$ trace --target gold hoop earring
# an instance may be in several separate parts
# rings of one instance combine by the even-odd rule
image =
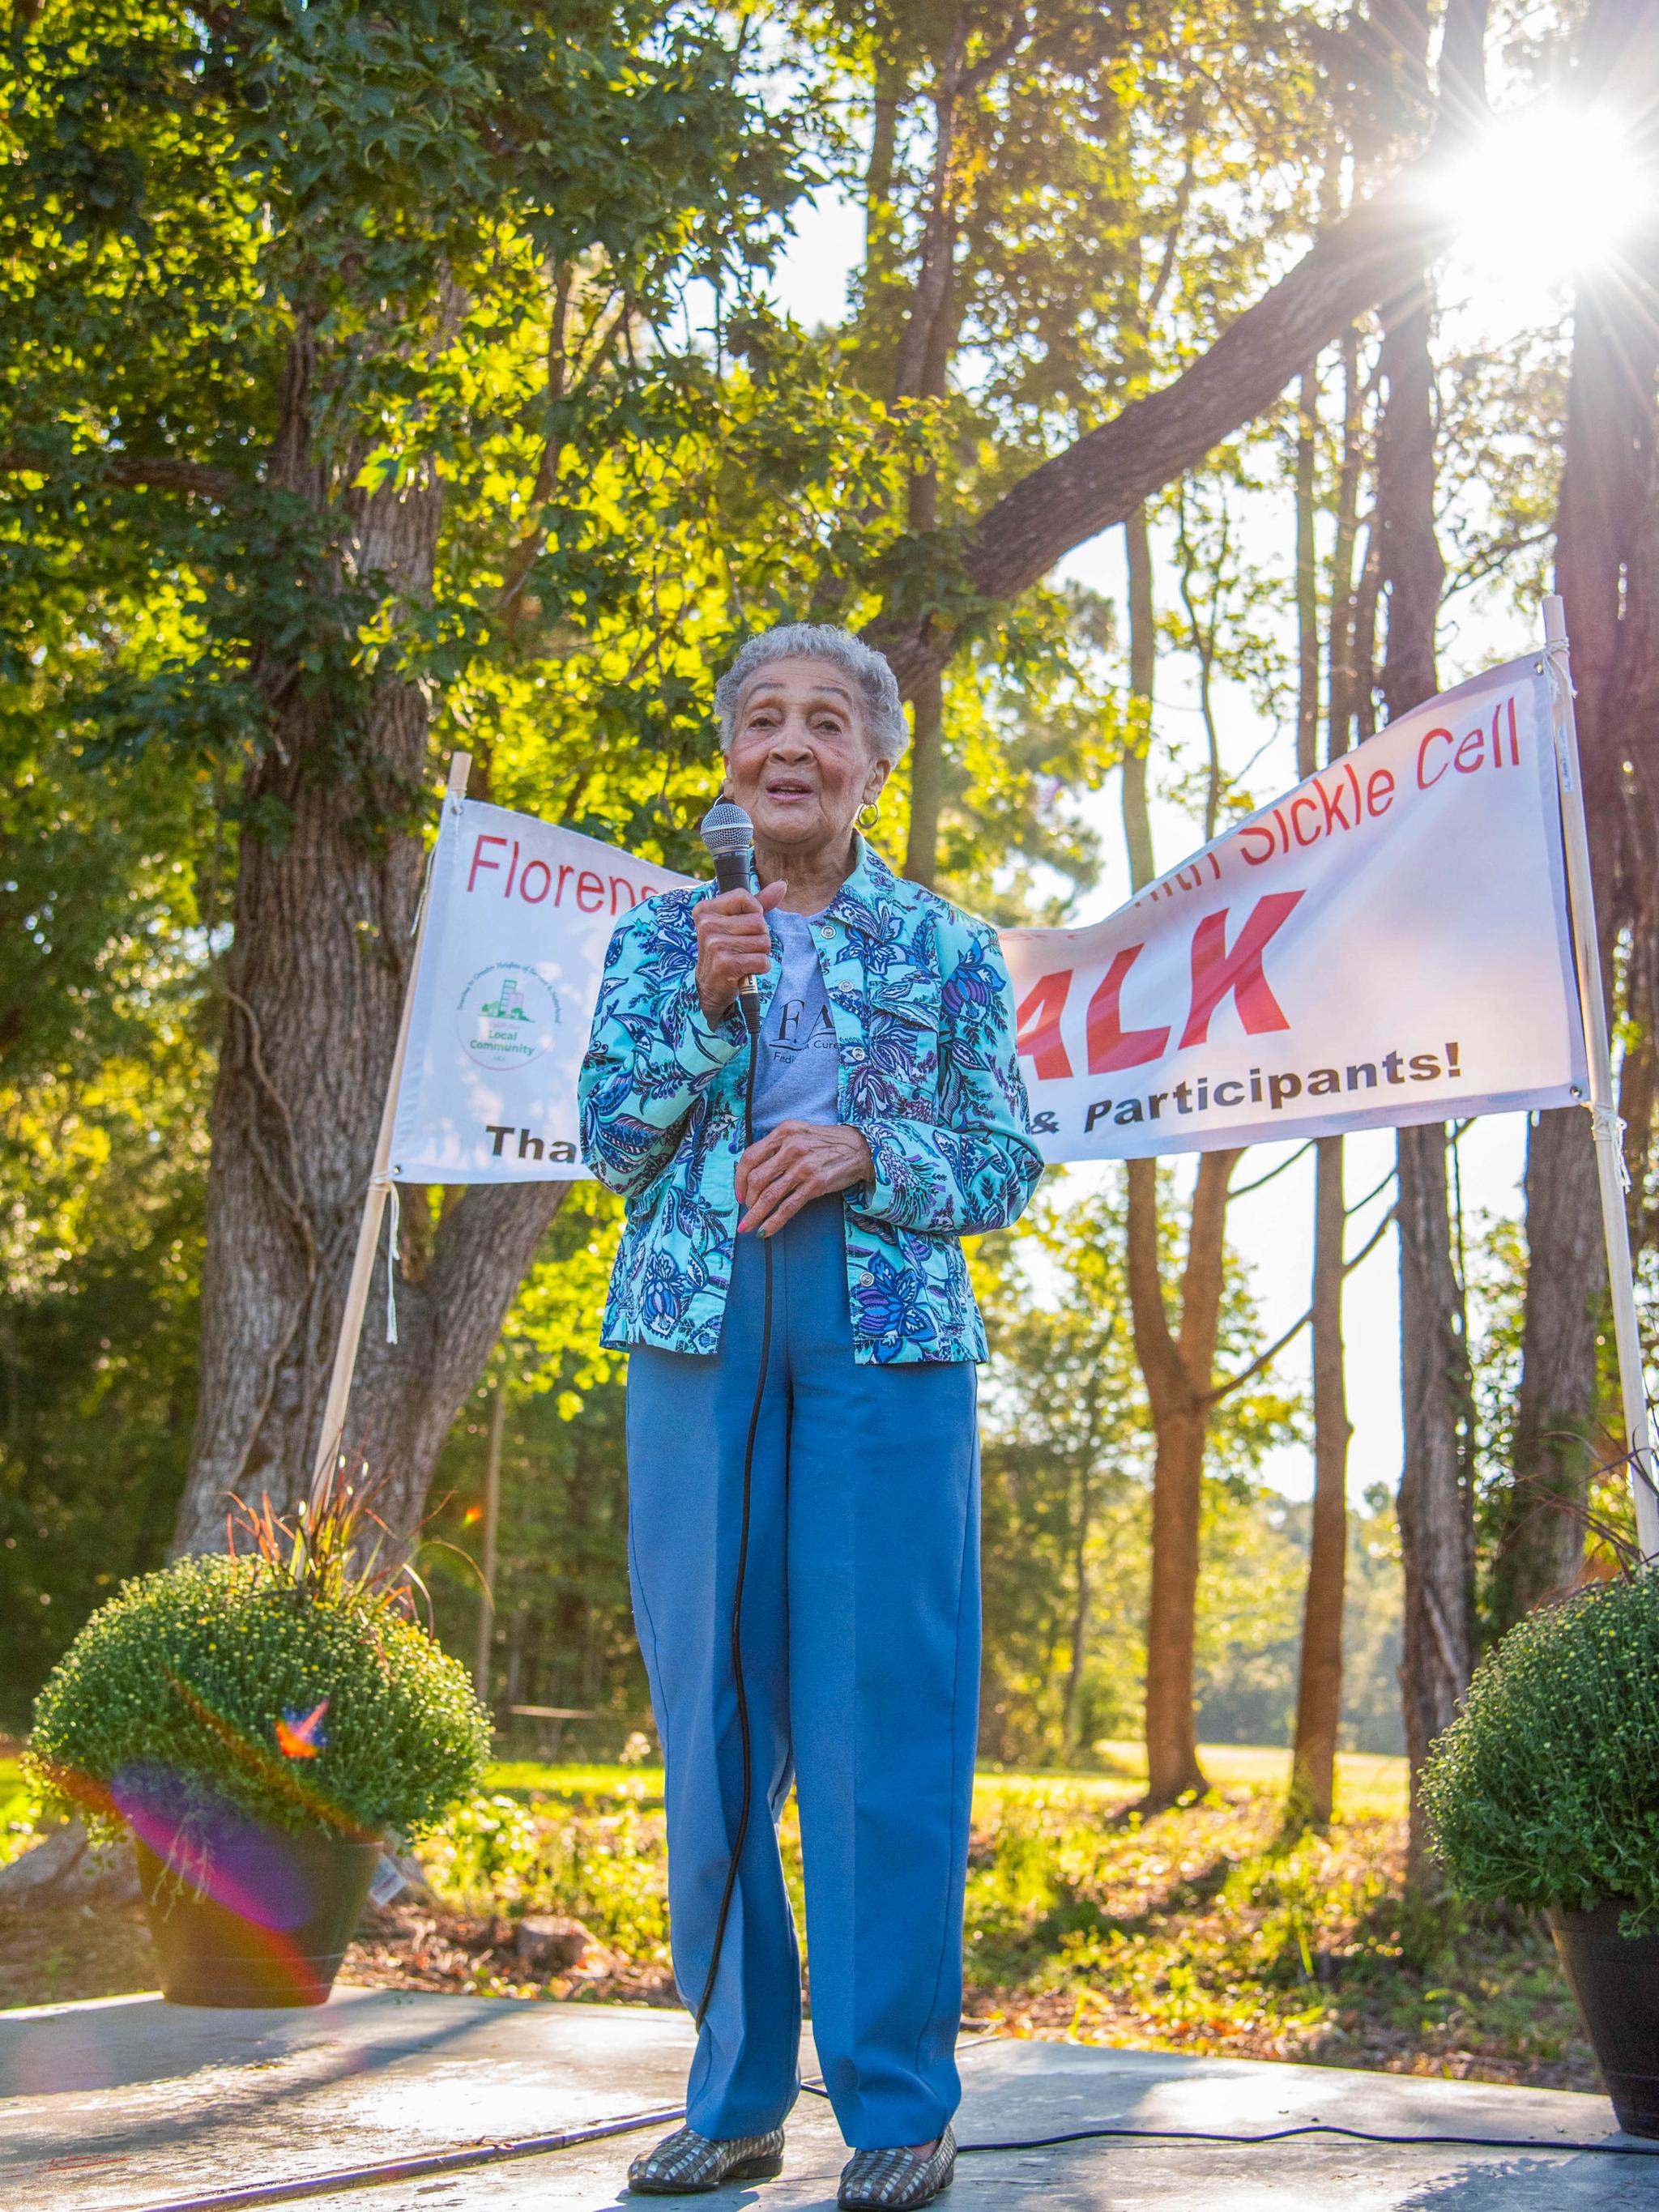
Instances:
[[[879,818],[879,801],[867,801],[862,803],[855,813],[855,826],[861,831],[868,831]],[[866,809],[869,819],[866,820]]]

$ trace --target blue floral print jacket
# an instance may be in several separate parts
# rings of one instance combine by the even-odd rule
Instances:
[[[982,1360],[987,1344],[958,1239],[1012,1223],[1026,1206],[1042,1171],[1016,1052],[1012,988],[994,932],[927,889],[899,878],[860,836],[855,867],[829,908],[811,923],[839,1049],[839,1118],[866,1137],[877,1180],[844,1193],[849,1302],[856,1359],[863,1363]],[[602,1340],[703,1354],[716,1351],[731,1274],[738,1208],[732,1178],[742,1148],[748,1036],[735,1007],[719,1026],[708,1024],[696,993],[695,905],[715,892],[708,885],[661,893],[626,916],[611,937],[580,1085],[583,1152],[588,1167],[627,1200],[625,1228],[612,1275]],[[776,967],[757,982],[763,1005],[776,985]]]

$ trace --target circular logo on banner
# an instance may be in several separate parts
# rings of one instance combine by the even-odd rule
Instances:
[[[475,1064],[501,1073],[528,1065],[546,1052],[554,1042],[559,1022],[559,1003],[556,993],[532,967],[520,963],[498,963],[480,970],[469,982],[458,1005],[457,1025],[460,1041]]]

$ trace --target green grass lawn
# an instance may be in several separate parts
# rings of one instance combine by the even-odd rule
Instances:
[[[1109,1771],[1078,1774],[981,1772],[977,1778],[966,1907],[966,2009],[1008,2034],[1591,2088],[1596,2079],[1548,1937],[1534,1923],[1407,1897],[1403,1888],[1405,1771],[1402,1759],[1349,1757],[1340,1763],[1337,1819],[1329,1833],[1285,1843],[1279,1833],[1288,1754],[1264,1747],[1205,1747],[1200,1756],[1213,1788],[1205,1801],[1144,1819],[1134,1810],[1146,1771],[1135,1745],[1104,1747]],[[417,1847],[442,1911],[411,1905],[403,1932],[356,1948],[347,1977],[390,1985],[671,2002],[661,1770],[512,1759],[491,1766],[485,1790]],[[154,1965],[134,1912],[125,1949],[84,1959],[71,1987],[32,1955],[0,1977],[0,2005],[152,1986]],[[515,1961],[512,1923],[531,1910],[579,1917],[597,1941],[579,1973],[530,1984]],[[0,1760],[0,1857],[21,1847],[28,1807],[15,1760]],[[786,1874],[799,1917],[802,1875],[793,1804],[781,1830]]]
[[[610,1765],[553,1765],[531,1760],[496,1761],[489,1771],[490,1789],[572,1802],[598,1795],[653,1806],[662,1802],[663,1777],[660,1767]],[[1080,1801],[1116,1805],[1145,1784],[1146,1770],[1144,1746],[1125,1741],[1097,1746],[1106,1771],[1076,1773],[979,1771],[975,1793],[981,1797],[1039,1798],[1058,1790]],[[1340,1753],[1337,1764],[1337,1798],[1341,1812],[1404,1818],[1407,1801],[1407,1766],[1404,1757]],[[1200,1747],[1200,1765],[1216,1790],[1283,1792],[1289,1780],[1290,1751],[1258,1746],[1205,1745]]]
[[[613,1765],[552,1765],[531,1759],[493,1762],[487,1777],[489,1790],[575,1803],[595,1796],[651,1807],[662,1804],[663,1778],[660,1767]],[[1059,1790],[1080,1802],[1116,1804],[1146,1778],[1144,1749],[1127,1741],[1100,1746],[1108,1771],[1082,1774],[980,1772],[975,1786],[980,1796],[1038,1799]],[[1345,1753],[1338,1760],[1338,1802],[1346,1812],[1403,1816],[1407,1800],[1407,1766],[1403,1758]],[[1219,1790],[1282,1790],[1288,1777],[1289,1753],[1272,1747],[1200,1746],[1200,1762],[1208,1778]],[[33,1807],[18,1759],[0,1757],[0,1830],[29,1817]]]
[[[0,1757],[0,1865],[7,1863],[26,1847],[32,1838],[32,1826],[35,1810],[34,1802],[22,1778],[20,1763],[15,1758]]]
[[[1289,1754],[1268,1747],[1210,1746],[1200,1756],[1213,1790],[1205,1802],[1144,1819],[1133,1809],[1146,1775],[1139,1746],[1103,1747],[1110,1771],[1085,1774],[980,1772],[976,1784],[966,1916],[967,2009],[1012,2034],[1589,2087],[1595,2074],[1548,1938],[1534,1924],[1407,1899],[1403,1890],[1405,1760],[1352,1754],[1339,1762],[1338,1817],[1329,1833],[1285,1844],[1279,1833]],[[601,1995],[669,1990],[660,1769],[514,1762],[491,1769],[490,1796],[422,1849],[435,1889],[462,1913],[556,1911],[581,1918],[633,1980],[557,1984],[559,1994]],[[799,1838],[791,1807],[781,1827],[786,1875],[800,1911]],[[507,1989],[486,1970],[471,1986]]]

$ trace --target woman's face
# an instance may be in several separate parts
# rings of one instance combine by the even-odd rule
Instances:
[[[836,663],[818,659],[794,659],[769,664],[751,677],[740,696],[727,761],[727,789],[754,822],[757,842],[776,850],[807,853],[848,838],[860,805],[875,801],[887,778],[889,763],[876,759],[865,735],[861,705],[852,680]]]

